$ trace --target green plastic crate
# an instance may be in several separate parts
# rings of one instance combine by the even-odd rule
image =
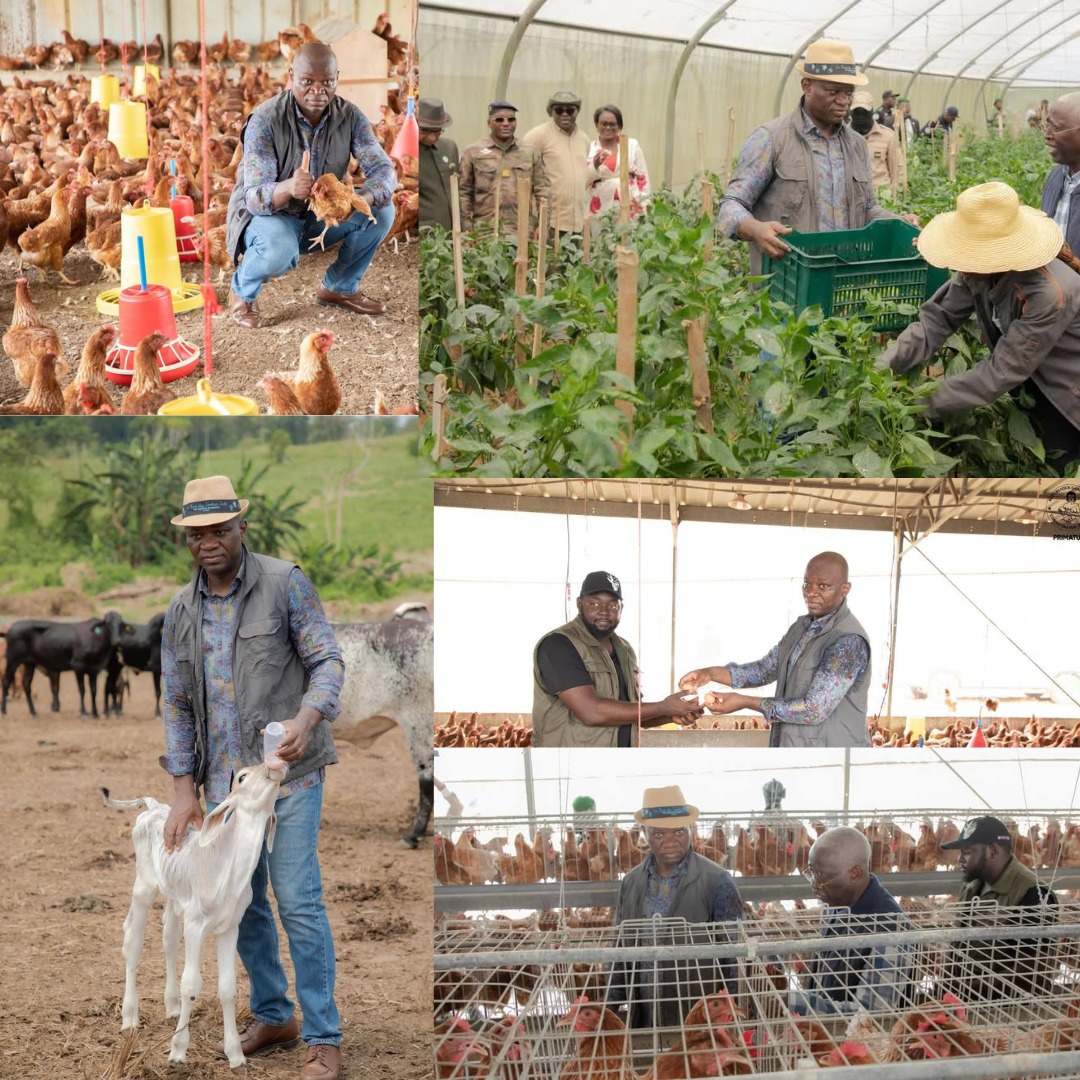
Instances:
[[[766,287],[773,298],[791,305],[796,312],[817,304],[827,316],[850,318],[866,311],[865,293],[888,303],[907,303],[917,307],[946,281],[950,271],[928,265],[911,244],[919,230],[905,221],[890,219],[876,221],[859,230],[785,234],[782,238],[792,249],[783,259],[773,259],[763,253],[763,273],[773,274]],[[886,312],[875,320],[875,331],[900,331],[917,316]]]

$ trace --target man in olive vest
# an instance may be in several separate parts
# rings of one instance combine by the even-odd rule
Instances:
[[[329,265],[315,295],[317,302],[367,316],[385,315],[386,305],[359,292],[359,285],[396,216],[391,197],[398,183],[395,170],[359,107],[336,95],[337,59],[329,46],[314,41],[300,47],[290,69],[291,87],[256,107],[240,132],[244,150],[228,209],[226,236],[227,247],[238,264],[232,283],[232,320],[243,328],[258,329],[264,323],[256,300],[264,284],[294,268],[324,228],[307,205],[314,181],[328,172],[345,182],[351,157],[356,160],[365,179],[358,193],[369,203],[374,220],[358,211],[325,233],[324,248],[342,243],[335,261]]]
[[[992,816],[978,816],[966,822],[957,839],[940,845],[944,850],[960,850],[957,866],[965,880],[957,901],[966,907],[958,922],[962,926],[1028,926],[1051,925],[1057,921],[1057,897],[1048,886],[1039,884],[1036,873],[1013,856],[1011,835],[1003,822]],[[963,1000],[1007,1001],[1020,995],[1046,997],[1058,972],[1056,940],[1032,937],[1005,937],[994,940],[954,942],[946,959],[942,988]]]
[[[703,712],[695,697],[689,701],[677,693],[657,703],[639,703],[637,660],[630,643],[615,634],[622,608],[622,590],[618,578],[604,571],[593,571],[584,578],[577,602],[578,615],[574,620],[545,635],[534,648],[533,746],[624,747],[637,746],[637,726],[654,727],[671,720],[691,722]]]
[[[437,225],[448,232],[452,230],[451,184],[450,177],[459,171],[459,153],[456,143],[444,136],[445,129],[452,124],[452,117],[447,113],[441,100],[420,98],[418,113],[420,153],[419,173],[420,185],[419,221],[420,227]]]
[[[163,711],[166,749],[163,764],[174,780],[174,797],[163,836],[166,852],[197,840],[185,835],[189,824],[202,825],[201,787],[209,812],[227,797],[235,773],[262,762],[261,732],[269,722],[282,722],[286,732],[276,752],[290,767],[275,808],[276,826],[272,852],[265,845],[252,880],[252,898],[240,924],[237,950],[250,978],[252,1020],[240,1038],[244,1056],[295,1046],[301,1035],[309,1045],[300,1080],[337,1080],[341,1065],[339,1013],[334,1000],[335,950],[322,895],[317,850],[325,767],[337,761],[329,722],[337,717],[344,670],[341,652],[313,585],[295,564],[250,552],[245,545],[247,500],[238,500],[227,476],[193,480],[185,488],[182,513],[171,522],[184,529],[188,549],[197,567],[192,580],[170,602],[162,634]],[[279,917],[289,941],[303,1026],[298,1025],[278,951],[278,931],[267,895],[267,882],[272,884]]]
[[[692,828],[700,813],[697,807],[687,804],[679,785],[645,789],[642,808],[633,817],[643,828],[651,852],[644,861],[627,873],[621,881],[615,915],[618,946],[706,944],[730,940],[733,927],[692,925],[697,924],[731,924],[743,918],[743,905],[733,876],[714,862],[692,850]],[[613,968],[607,1001],[628,1005],[628,1027],[679,1026],[696,1000],[724,988],[735,991],[735,965],[731,961],[697,960],[689,962],[619,963]],[[690,926],[656,924],[653,917],[685,920]]]
[[[846,747],[871,745],[866,720],[870,662],[869,636],[847,606],[846,598],[850,590],[847,561],[836,552],[822,552],[808,562],[802,587],[808,614],[796,620],[779,643],[761,660],[748,664],[730,664],[693,670],[682,677],[679,688],[690,692],[713,681],[736,689],[776,683],[776,697],[760,698],[737,693],[707,694],[703,703],[710,712],[729,713],[745,708],[760,712],[770,723],[770,746]]]
[[[781,236],[792,231],[821,232],[862,228],[873,220],[897,217],[877,204],[867,143],[843,123],[856,87],[868,84],[868,78],[858,72],[851,47],[841,41],[822,39],[808,46],[804,61],[796,66],[801,78],[802,97],[795,111],[757,128],[743,144],[735,170],[718,208],[717,229],[724,235],[749,242],[751,274],[761,273],[761,252],[780,259],[791,249]],[[904,219],[918,225],[918,219],[904,214]]]

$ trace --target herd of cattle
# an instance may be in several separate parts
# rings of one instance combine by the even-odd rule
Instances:
[[[420,783],[416,817],[401,843],[414,849],[426,830],[432,812],[434,788],[432,732],[434,655],[432,620],[425,605],[406,602],[384,623],[334,623],[346,670],[339,717],[334,726],[335,736],[364,750],[395,724],[401,727]],[[161,639],[164,614],[154,615],[146,625],[128,622],[117,612],[73,623],[31,619],[16,621],[0,633],[6,661],[0,692],[0,715],[7,715],[7,699],[19,674],[31,716],[36,716],[31,683],[38,666],[48,673],[52,692],[52,711],[59,711],[59,680],[62,672],[74,671],[78,683],[81,715],[98,717],[97,679],[105,672],[103,707],[106,714],[121,712],[126,669],[153,674],[155,689],[155,715],[160,715]],[[84,681],[89,680],[90,714],[86,708]]]

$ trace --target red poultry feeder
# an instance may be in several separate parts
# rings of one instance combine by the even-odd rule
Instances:
[[[181,195],[170,199],[170,205],[174,219],[177,250],[180,262],[198,262],[200,258],[198,239],[192,218],[194,214],[194,205],[191,197]]]
[[[162,381],[167,382],[192,374],[199,365],[199,349],[178,336],[172,303],[172,292],[163,285],[149,284],[144,288],[137,284],[122,290],[119,295],[119,339],[106,355],[106,376],[114,383],[125,386],[130,384],[134,370],[134,354],[139,342],[152,333],[159,332],[168,340],[157,352]]]

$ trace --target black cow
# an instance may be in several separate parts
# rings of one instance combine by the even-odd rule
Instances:
[[[0,715],[6,715],[7,697],[19,666],[24,666],[23,685],[31,715],[37,716],[31,694],[31,683],[37,665],[49,672],[52,691],[52,712],[59,711],[59,674],[63,671],[74,671],[79,687],[81,715],[85,716],[84,676],[89,676],[92,716],[98,717],[96,696],[97,676],[106,666],[115,644],[112,628],[104,619],[90,619],[79,622],[65,623],[42,620],[20,620],[7,629],[6,665],[0,697]]]
[[[111,712],[119,716],[122,712],[121,674],[125,666],[137,671],[148,671],[152,673],[155,691],[155,716],[160,716],[161,674],[161,641],[164,613],[155,614],[147,624],[125,623],[117,612],[108,612],[105,617],[115,632],[118,643],[107,664],[104,694],[104,704],[106,716]]]

